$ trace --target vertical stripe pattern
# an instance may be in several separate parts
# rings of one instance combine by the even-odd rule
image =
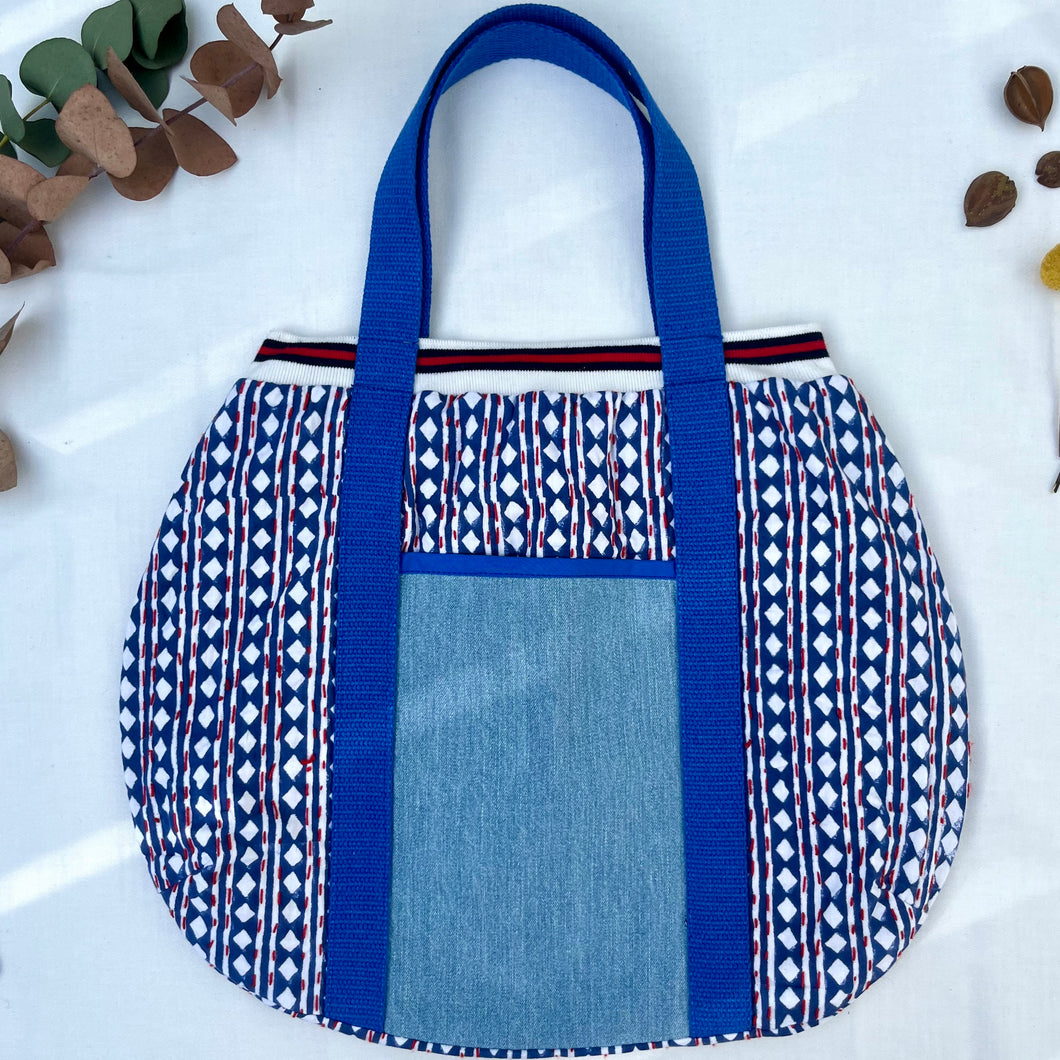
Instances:
[[[960,833],[967,786],[967,742],[963,661],[952,608],[902,471],[862,397],[846,377],[833,375],[802,383],[778,377],[729,387],[734,435],[742,672],[754,983],[750,1036],[791,1033],[835,1013],[888,969],[916,932],[948,871]],[[131,617],[121,684],[122,748],[131,807],[151,875],[181,930],[220,972],[273,1005],[388,1044],[427,1048],[373,1029],[334,1024],[319,1015],[324,970],[336,521],[348,389],[243,381],[236,386],[189,459],[158,533]],[[675,549],[664,391],[447,395],[425,390],[412,399],[404,480],[403,547],[408,551],[602,558],[670,559]],[[434,1049],[490,1043],[430,1043]]]
[[[671,559],[674,553],[669,447],[661,390],[570,394],[537,391],[516,396],[419,392],[414,395],[404,482],[403,550],[548,557]]]
[[[814,1023],[842,1008],[889,966],[916,930],[948,869],[961,823],[967,750],[962,658],[949,603],[900,467],[854,386],[841,376],[800,385],[775,378],[733,389],[740,519],[746,718],[756,935],[756,1032],[779,1033]]]
[[[332,388],[284,387],[245,381],[236,386],[193,454],[158,533],[132,618],[121,688],[123,751],[131,807],[156,884],[185,935],[222,974],[276,1006],[294,1012],[317,1012],[323,960],[331,625],[336,489],[346,392]]]

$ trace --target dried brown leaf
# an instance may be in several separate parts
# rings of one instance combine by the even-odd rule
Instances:
[[[227,89],[223,87],[199,82],[186,76],[182,78],[193,87],[217,110],[234,125],[237,123],[231,98]]]
[[[43,174],[28,164],[4,155],[0,155],[0,217],[11,222],[20,228],[33,221],[26,207],[26,200],[31,188],[45,179]]]
[[[249,57],[243,49],[227,40],[210,42],[200,47],[191,58],[191,70],[193,78],[199,83],[226,87],[231,102],[233,117],[238,118],[248,112],[258,102],[264,82],[264,72],[261,66]]]
[[[89,180],[87,176],[57,175],[37,184],[30,190],[27,200],[27,206],[30,213],[36,220],[47,223],[58,219],[69,207],[88,185]]]
[[[239,47],[255,62],[263,68],[268,99],[273,97],[281,82],[273,54],[264,40],[254,31],[233,4],[227,4],[219,10],[217,17],[217,25],[226,38]]]
[[[6,256],[0,251],[0,285],[8,283],[12,277],[12,265]]]
[[[131,107],[147,120],[162,124],[162,117],[126,66],[118,57],[113,48],[107,48],[107,68],[108,76],[114,88]]]
[[[17,485],[17,470],[13,447],[7,435],[0,431],[0,492],[12,489]]]
[[[272,16],[279,21],[300,20],[307,10],[315,5],[313,0],[262,0],[261,7],[263,14]]]
[[[18,319],[26,304],[24,303],[15,314],[0,326],[0,355],[4,352],[9,344],[15,328]],[[10,264],[8,263],[8,271],[10,271]]]
[[[296,35],[308,32],[322,28],[332,24],[332,19],[311,21],[299,20],[288,22],[277,22],[275,27],[277,32],[282,35]]]
[[[110,177],[113,186],[122,196],[135,201],[146,201],[159,195],[172,179],[179,167],[171,143],[167,137],[158,132],[157,128],[136,128],[131,129],[137,142],[137,165],[132,174],[124,178]]]
[[[97,167],[93,161],[78,152],[72,152],[68,157],[59,167],[56,173],[57,176],[82,176],[89,177],[96,171]]]
[[[22,229],[6,222],[0,222],[0,247],[9,259],[12,267],[12,279],[17,279],[32,275],[49,267],[54,266],[56,262],[54,248],[46,231],[39,226],[21,236]],[[20,239],[17,245],[12,249],[11,245],[16,238]]]
[[[56,121],[56,131],[59,137],[68,147],[90,158],[110,174],[120,177],[128,176],[136,166],[136,151],[129,128],[116,112],[104,94],[93,85],[84,85],[71,95]]]
[[[194,175],[203,176],[213,175],[233,166],[238,159],[229,144],[208,125],[191,115],[181,115],[177,119],[178,111],[167,109],[164,113],[172,149],[181,168]]]

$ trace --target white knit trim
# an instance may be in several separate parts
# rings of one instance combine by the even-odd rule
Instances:
[[[613,338],[595,339],[580,339],[571,341],[537,340],[460,340],[433,338],[419,338],[419,349],[546,349],[550,348],[571,349],[592,346],[658,345],[660,341],[656,335],[639,338],[617,340]],[[820,325],[815,322],[722,332],[723,342],[754,341],[822,331]],[[356,344],[357,336],[352,334],[319,336],[309,336],[281,330],[267,332],[267,339],[291,344],[310,343],[323,343]]]
[[[476,393],[510,395],[538,391],[565,393],[589,393],[601,391],[638,392],[664,388],[663,372],[650,370],[630,370],[562,371],[472,369],[452,372],[416,374],[413,391],[433,391],[444,394]],[[354,370],[349,368],[309,365],[275,359],[253,364],[245,378],[281,384],[330,386],[348,388],[352,386]],[[769,378],[784,378],[798,383],[834,375],[838,372],[829,357],[770,365],[731,363],[726,365],[726,376],[729,382],[748,385]]]
[[[475,368],[448,372],[415,374],[414,391],[433,391],[444,394],[479,393],[510,395],[536,391],[568,393],[588,393],[600,391],[635,392],[664,388],[664,376],[660,370],[632,369],[567,370]],[[275,359],[254,363],[246,378],[282,384],[352,387],[354,370],[346,367],[313,365]],[[798,383],[837,374],[830,356],[806,360],[795,360],[770,364],[727,362],[726,377],[730,382],[749,384],[769,378],[784,378]],[[577,340],[572,342],[420,339],[420,349],[568,349],[591,346],[659,345],[658,336],[627,340]],[[820,331],[818,324],[810,323],[722,333],[725,342],[769,339]],[[309,337],[282,331],[268,332],[267,339],[290,344],[313,343],[356,344],[356,335]]]

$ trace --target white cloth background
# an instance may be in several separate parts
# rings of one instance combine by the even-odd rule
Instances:
[[[947,577],[966,647],[973,748],[971,808],[954,869],[923,931],[896,967],[845,1014],[797,1038],[727,1046],[742,1057],[1052,1057],[1060,934],[1056,759],[1060,737],[1060,497],[1055,497],[1059,296],[1038,284],[1038,261],[1060,237],[1060,194],[1033,183],[1038,155],[1057,146],[1058,112],[1043,133],[1008,116],[1000,92],[1011,68],[1037,63],[1060,77],[1060,23],[1049,0],[892,0],[888,3],[582,0],[576,6],[630,53],[697,164],[704,187],[723,325],[728,330],[817,320],[839,368],[858,381],[903,462]],[[53,229],[61,267],[0,291],[0,319],[27,301],[22,326],[0,362],[0,423],[17,444],[22,484],[0,500],[0,1053],[11,1057],[380,1056],[372,1046],[273,1013],[210,970],[174,927],[149,881],[126,810],[118,747],[117,688],[124,625],[156,527],[191,446],[270,328],[325,335],[356,331],[374,188],[389,148],[439,54],[486,6],[468,0],[341,3],[319,0],[317,14],[337,24],[277,49],[285,84],[233,130],[214,114],[242,159],[231,171],[206,181],[180,175],[160,199],[141,205],[118,199],[101,179]],[[641,254],[639,153],[631,123],[613,100],[561,71],[508,62],[456,87],[440,108],[432,150],[436,336],[475,339],[614,338],[651,332]],[[8,0],[0,17],[0,69],[14,77],[24,51],[46,36],[77,34],[88,0]],[[997,167],[1019,184],[1017,209],[997,228],[966,230],[960,204],[971,177]],[[218,0],[189,0],[193,42],[211,39]],[[181,107],[192,91],[177,81],[170,100]],[[268,25],[248,0],[244,12],[264,32]]]

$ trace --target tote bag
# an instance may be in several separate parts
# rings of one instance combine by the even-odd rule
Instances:
[[[950,866],[963,818],[967,749],[962,658],[952,609],[901,468],[859,390],[833,366],[821,330],[809,324],[733,333],[720,330],[700,188],[690,159],[626,56],[595,26],[562,9],[520,4],[481,17],[444,54],[389,155],[376,199],[359,331],[356,340],[270,335],[194,449],[165,513],[133,608],[121,684],[122,747],[131,807],[153,881],[179,928],[220,973],[277,1008],[368,1039],[411,1048],[506,1055],[632,1048],[785,1033],[808,1027],[841,1009],[891,966],[918,929]],[[605,344],[431,341],[426,155],[433,109],[445,89],[485,65],[511,58],[544,60],[575,72],[618,99],[635,122],[645,164],[645,263],[656,336]]]

